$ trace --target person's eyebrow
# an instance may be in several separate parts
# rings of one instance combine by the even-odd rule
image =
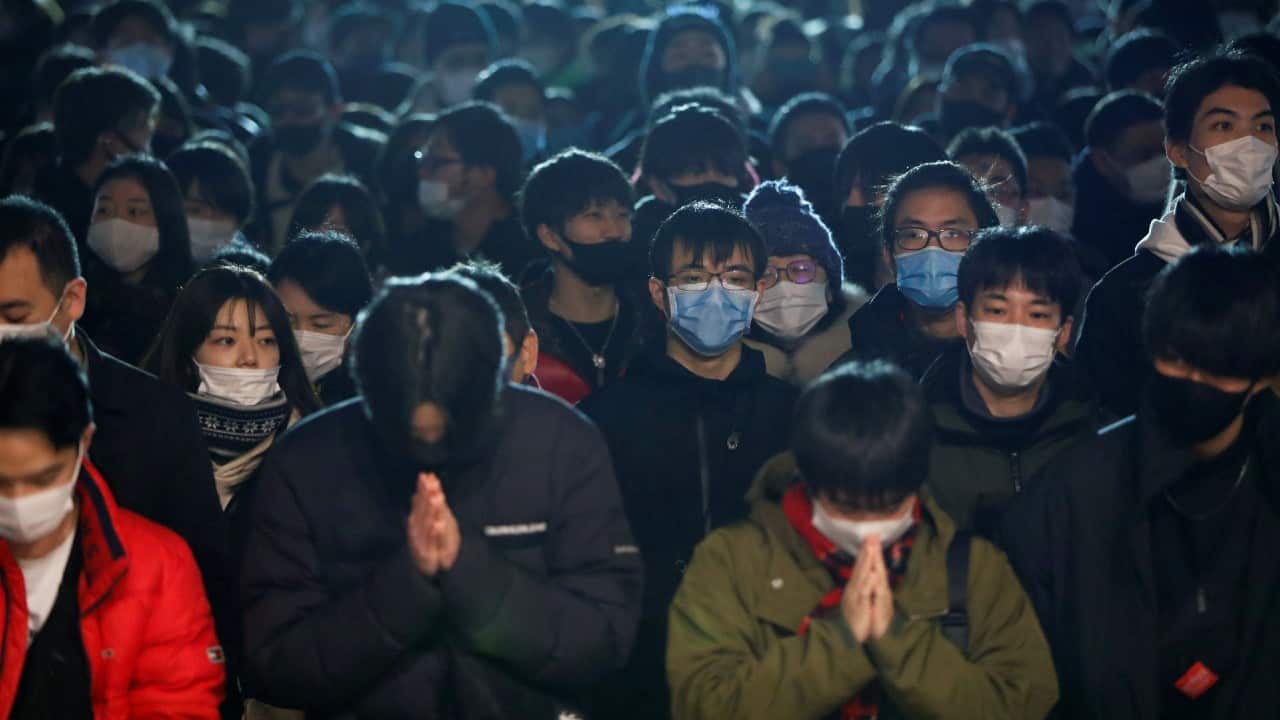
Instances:
[[[1052,306],[1057,304],[1046,296],[1037,296],[1031,301],[1030,305],[1048,306]]]
[[[31,308],[33,304],[28,301],[21,299],[13,299],[15,300],[0,301],[0,311],[7,311],[13,309]]]
[[[239,329],[234,325],[216,324],[210,329],[215,330],[222,330],[231,332],[235,332]]]
[[[315,313],[308,316],[307,317],[312,320],[321,319],[328,319],[336,317],[340,313],[330,312],[322,312],[318,313]]]
[[[980,294],[980,298],[994,300],[1007,301],[1007,296],[1001,291],[985,291]]]
[[[1239,113],[1231,109],[1222,107],[1214,107],[1207,110],[1204,115],[1206,118],[1210,116],[1219,114],[1234,117],[1239,117]]]
[[[1268,108],[1254,115],[1254,119],[1259,119],[1265,117],[1274,117],[1274,113],[1272,109]]]

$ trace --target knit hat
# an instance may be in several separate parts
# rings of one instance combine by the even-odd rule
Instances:
[[[487,45],[491,57],[497,48],[496,36],[487,14],[469,5],[455,2],[445,2],[436,6],[427,17],[424,29],[423,46],[426,65],[430,67],[443,52],[453,45],[477,43]]]
[[[765,182],[757,186],[748,197],[743,208],[744,216],[761,231],[768,257],[807,254],[825,269],[830,284],[838,288],[843,279],[843,260],[833,241],[831,233],[808,201],[799,187],[782,180]]]

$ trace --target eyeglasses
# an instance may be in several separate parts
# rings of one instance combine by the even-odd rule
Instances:
[[[798,260],[789,263],[783,268],[767,267],[762,275],[762,279],[765,289],[772,288],[785,277],[790,282],[801,285],[808,284],[817,280],[818,270],[817,264],[812,261]]]
[[[443,168],[456,164],[462,164],[464,161],[459,157],[445,157],[433,156],[427,155],[423,150],[416,150],[413,155],[415,161],[419,167],[429,174],[433,174]]]
[[[752,272],[744,269],[732,269],[719,273],[713,273],[700,269],[690,268],[679,271],[668,279],[674,281],[669,284],[681,291],[704,291],[709,288],[712,279],[717,279],[726,290],[755,290],[756,280]]]
[[[977,231],[957,228],[946,228],[935,230],[922,227],[911,226],[894,229],[894,244],[902,251],[914,251],[921,250],[928,246],[931,241],[936,240],[938,245],[944,250],[955,252],[960,252],[967,249]]]

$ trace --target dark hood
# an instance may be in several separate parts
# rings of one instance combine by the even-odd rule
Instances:
[[[738,61],[734,39],[713,9],[702,9],[683,8],[669,13],[651,34],[641,64],[639,81],[643,94],[642,99],[646,107],[652,104],[653,100],[668,88],[663,87],[664,74],[660,67],[661,59],[667,45],[676,34],[686,29],[697,29],[708,33],[717,39],[724,50],[726,58],[726,70],[720,89],[735,98],[739,87]]]

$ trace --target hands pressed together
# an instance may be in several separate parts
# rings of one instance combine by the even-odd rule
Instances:
[[[858,555],[850,578],[846,586],[841,602],[841,610],[859,644],[878,639],[888,632],[894,613],[893,598],[889,583],[888,572],[884,562],[882,546],[878,536],[872,536],[865,541]]]
[[[447,503],[440,481],[435,474],[420,473],[407,524],[407,537],[410,552],[417,567],[428,577],[434,577],[437,573],[451,569],[460,551],[461,537],[457,521]]]

